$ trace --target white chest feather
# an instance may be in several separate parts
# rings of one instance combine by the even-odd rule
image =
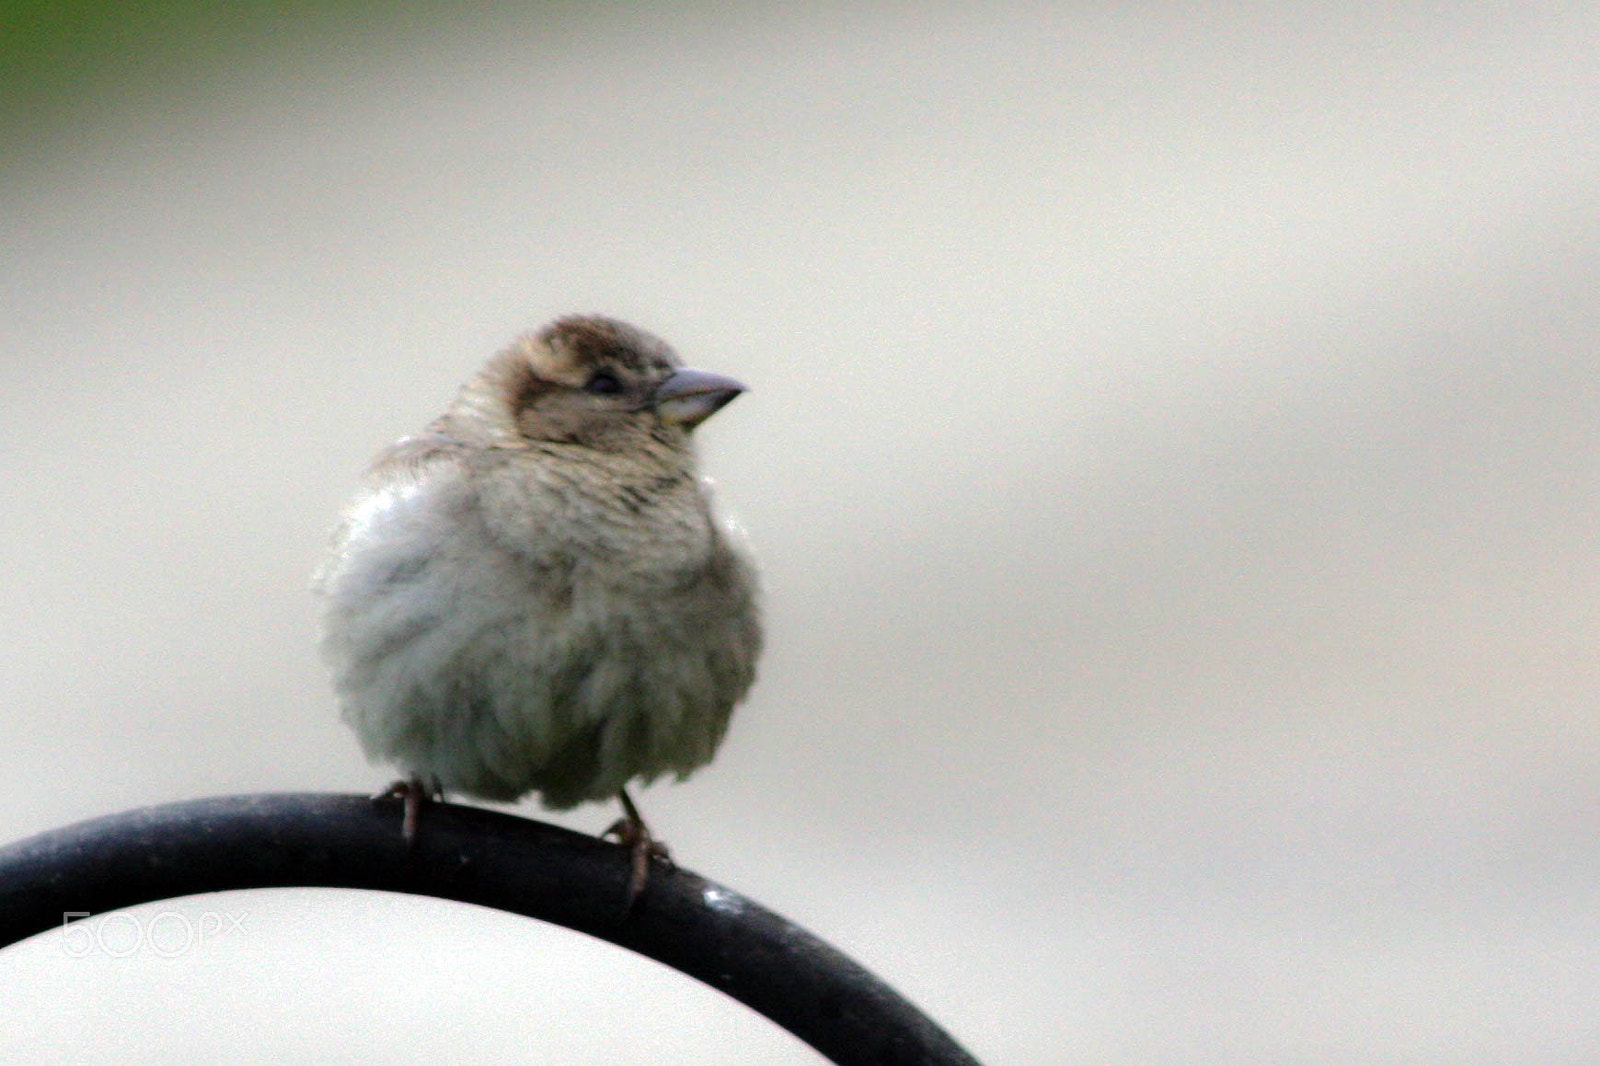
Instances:
[[[447,463],[417,481],[405,480],[370,491],[354,504],[319,581],[325,598],[323,650],[332,667],[343,710],[370,756],[440,780],[445,787],[492,799],[511,799],[536,789],[556,808],[613,795],[632,778],[689,772],[711,758],[732,708],[752,681],[759,642],[752,573],[699,510],[658,522],[614,522],[606,508],[551,513],[536,500],[495,498],[495,493],[548,491],[545,486],[474,486]]]

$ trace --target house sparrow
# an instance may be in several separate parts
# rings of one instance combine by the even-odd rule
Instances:
[[[681,780],[713,757],[734,708],[750,688],[761,643],[754,568],[713,516],[706,488],[697,477],[691,431],[744,390],[729,378],[683,367],[664,341],[615,319],[574,315],[523,336],[488,361],[438,420],[380,453],[347,511],[316,582],[324,601],[322,651],[331,668],[342,711],[370,759],[397,764],[409,777],[392,790],[406,799],[408,840],[426,788],[509,802],[536,790],[550,809],[620,797],[627,816],[610,830],[633,849],[629,904],[643,886],[650,854],[663,856],[623,788],[671,771]]]

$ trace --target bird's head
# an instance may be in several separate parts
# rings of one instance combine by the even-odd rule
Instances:
[[[463,391],[456,410],[487,420],[503,443],[539,441],[578,445],[602,451],[628,451],[640,448],[687,448],[689,432],[744,390],[744,386],[729,378],[681,366],[675,352],[661,339],[618,320],[596,316],[568,316],[524,336],[496,356]]]

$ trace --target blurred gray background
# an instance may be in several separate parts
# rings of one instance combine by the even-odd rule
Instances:
[[[1573,5],[849,5],[568,5],[466,7],[134,5],[122,19],[85,4],[39,30],[43,5],[17,5],[0,177],[0,841],[142,804],[261,790],[370,791],[385,782],[337,721],[316,652],[309,577],[340,504],[373,451],[436,415],[462,378],[518,331],[570,310],[611,312],[666,336],[691,363],[738,376],[754,388],[699,435],[721,502],[748,527],[764,567],[770,640],[760,683],[712,768],[639,798],[682,862],[808,925],[903,990],[987,1063],[1590,1063],[1600,1057],[1600,536],[1600,7]],[[0,953],[0,1059],[47,1063],[817,1062],[812,1052],[736,1005],[653,964],[528,921],[440,903],[330,892],[232,894],[143,909],[81,953],[53,933]],[[558,820],[597,832],[616,812],[594,806]]]

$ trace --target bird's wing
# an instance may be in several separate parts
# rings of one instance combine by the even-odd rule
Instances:
[[[460,478],[464,472],[464,458],[470,449],[459,441],[431,427],[424,432],[399,439],[376,455],[365,474],[364,487],[350,502],[330,539],[331,553],[313,576],[313,587],[326,590],[336,572],[347,564],[350,546],[367,542],[380,528],[393,528],[395,521],[406,522],[405,514],[414,514],[426,498],[437,493],[440,481]],[[389,547],[425,552],[429,546],[417,538],[408,536],[389,543]]]
[[[397,480],[403,483],[420,484],[440,464],[458,465],[470,449],[464,443],[434,427],[424,431],[398,439],[377,454],[368,468],[368,480],[392,483]]]

